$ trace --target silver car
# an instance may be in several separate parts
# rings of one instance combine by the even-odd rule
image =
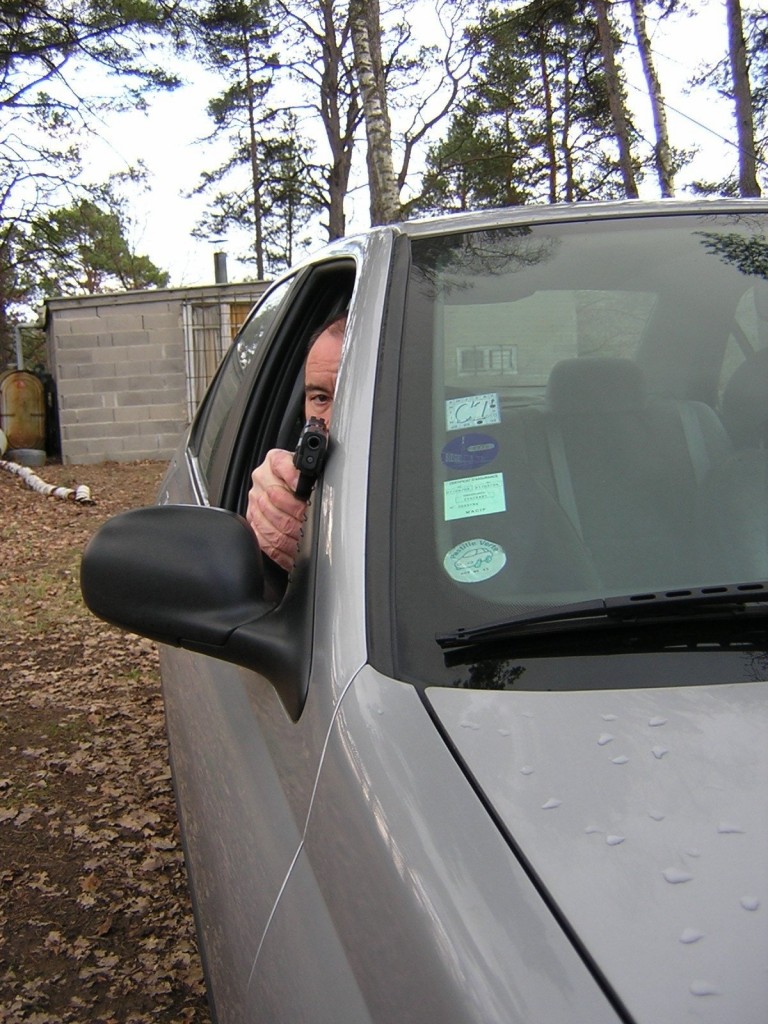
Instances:
[[[333,244],[272,285],[235,340],[165,478],[158,507],[126,512],[104,525],[84,554],[81,586],[90,609],[109,621],[159,641],[172,763],[201,949],[217,1021],[439,1024],[766,1024],[768,1004],[768,202],[734,200],[527,207],[383,227]],[[289,576],[263,557],[243,516],[252,470],[273,446],[293,450],[302,427],[302,363],[313,328],[344,308],[349,314],[325,472],[314,487],[298,561]]]

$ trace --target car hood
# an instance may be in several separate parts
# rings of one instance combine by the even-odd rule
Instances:
[[[651,1024],[689,1020],[765,1024],[768,1001],[768,682],[721,686],[577,692],[492,692],[428,689],[428,697],[458,755],[540,885],[636,1023]]]

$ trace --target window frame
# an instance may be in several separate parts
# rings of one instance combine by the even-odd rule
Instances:
[[[249,392],[253,378],[258,374],[265,359],[282,312],[295,285],[295,274],[280,279],[262,295],[242,325],[219,365],[190,429],[188,451],[194,461],[195,475],[210,505],[219,505],[224,477],[236,436],[239,410],[245,394]],[[232,364],[238,357],[240,343],[279,291],[283,293],[271,313],[272,319],[265,326],[263,338],[242,375],[232,404],[219,421],[217,438],[207,467],[202,466],[200,457],[205,436],[212,427],[211,418],[218,405],[224,385],[232,371]]]

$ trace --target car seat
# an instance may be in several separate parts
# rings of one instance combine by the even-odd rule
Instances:
[[[717,414],[705,404],[649,396],[641,369],[629,359],[587,357],[565,360],[555,365],[550,375],[544,407],[526,411],[529,457],[537,450],[539,477],[557,498],[589,552],[605,591],[633,592],[646,587],[674,586],[695,581],[698,553],[691,528],[700,489],[713,467],[726,457],[731,449]],[[531,445],[536,413],[539,419],[538,440]]]
[[[730,377],[723,392],[720,415],[736,449],[755,447],[768,449],[768,348],[753,352]]]

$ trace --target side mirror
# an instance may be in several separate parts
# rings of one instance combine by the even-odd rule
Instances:
[[[89,610],[107,622],[165,644],[177,646],[254,670],[272,681],[292,719],[298,719],[305,698],[311,646],[311,590],[308,580],[297,580],[277,608],[264,597],[265,578],[262,555],[253,532],[243,518],[221,509],[178,504],[128,510],[107,521],[92,537],[83,553],[80,578],[82,595]],[[307,574],[306,560],[298,575]]]

